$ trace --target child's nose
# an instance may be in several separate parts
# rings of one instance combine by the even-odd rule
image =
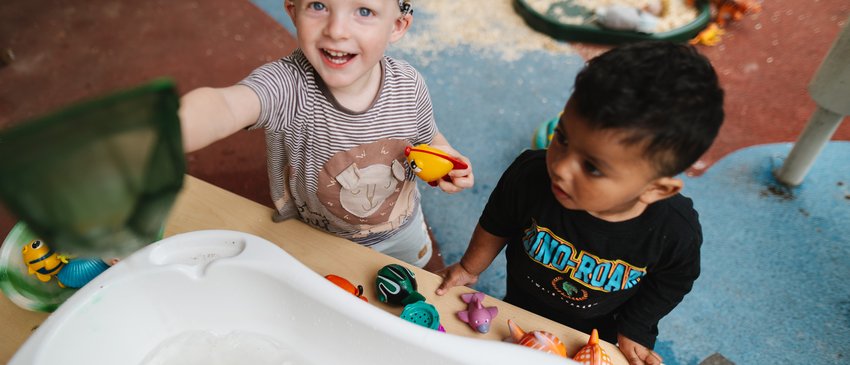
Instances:
[[[335,39],[343,39],[348,38],[348,28],[347,19],[341,14],[335,14],[331,16],[325,29],[325,34],[329,37]]]
[[[570,183],[575,175],[579,173],[581,169],[581,165],[577,158],[574,158],[575,154],[565,153],[554,165],[556,174],[559,178],[565,182]]]

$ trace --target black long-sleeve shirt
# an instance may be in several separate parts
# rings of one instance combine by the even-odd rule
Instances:
[[[657,325],[660,319],[669,313],[691,289],[700,272],[701,228],[691,200],[679,194],[652,204],[638,217],[623,222],[609,222],[594,217],[584,211],[570,210],[560,205],[553,195],[545,163],[545,151],[526,151],[517,158],[505,172],[491,195],[479,222],[482,228],[494,235],[507,238],[507,292],[506,301],[587,333],[596,327],[603,339],[616,344],[617,332],[649,348],[653,348],[658,332]]]

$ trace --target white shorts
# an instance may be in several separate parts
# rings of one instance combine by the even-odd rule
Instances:
[[[421,268],[427,264],[433,254],[432,242],[428,234],[427,227],[424,221],[424,217],[420,206],[411,218],[413,220],[407,226],[386,240],[385,240],[370,247],[377,251],[393,257]]]

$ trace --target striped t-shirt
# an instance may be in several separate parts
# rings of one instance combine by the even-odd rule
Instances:
[[[353,112],[339,105],[301,51],[296,49],[290,56],[261,66],[240,82],[255,91],[260,98],[261,110],[257,123],[250,128],[266,129],[267,160],[272,198],[277,210],[274,219],[281,220],[295,217],[317,228],[364,245],[370,246],[391,236],[410,222],[411,215],[417,211],[420,199],[413,173],[406,162],[403,149],[410,144],[430,143],[437,132],[429,93],[421,75],[406,62],[386,57],[382,60],[383,79],[378,95],[369,108],[362,112]]]

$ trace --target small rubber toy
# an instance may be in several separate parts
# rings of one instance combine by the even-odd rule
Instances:
[[[406,305],[400,315],[401,318],[412,323],[431,329],[437,330],[441,329],[439,313],[434,306],[423,301],[419,301]]]
[[[461,294],[461,299],[468,304],[467,310],[457,312],[457,317],[462,321],[468,324],[472,329],[481,333],[485,333],[489,332],[491,320],[495,318],[498,313],[498,307],[484,307],[482,303],[485,297],[484,293],[477,292],[475,293]]]
[[[589,338],[588,343],[579,350],[572,359],[583,365],[612,365],[612,362],[610,358],[599,343],[598,331],[594,328]]]
[[[452,169],[465,169],[469,166],[459,159],[451,156],[441,150],[431,147],[426,144],[421,144],[414,147],[409,146],[405,148],[405,155],[411,168],[417,176],[432,186],[437,186],[440,179],[451,181],[447,175]]]
[[[509,319],[508,322],[512,342],[528,347],[567,358],[565,345],[561,341],[560,339],[551,333],[544,331],[531,331],[526,333],[517,325],[513,321]]]
[[[362,284],[356,286],[346,279],[336,275],[329,274],[324,277],[346,291],[363,300],[364,301],[368,302],[368,299],[362,295],[364,291]]]
[[[376,287],[378,295],[378,299],[382,302],[394,305],[405,305],[425,300],[424,296],[417,292],[417,284],[413,272],[403,266],[396,264],[389,264],[379,270],[376,281]]]
[[[725,32],[722,28],[719,27],[717,23],[710,23],[707,27],[698,33],[694,38],[689,41],[689,44],[694,45],[701,44],[707,46],[714,46],[720,43]]]
[[[56,276],[59,287],[79,288],[83,286],[107,269],[109,265],[99,258],[90,258],[70,259],[66,256],[58,254],[51,249],[39,239],[35,239],[22,247],[22,257],[30,275],[35,275],[41,282],[47,282]]]
[[[531,145],[532,149],[547,149],[551,143],[554,133],[555,128],[558,126],[562,112],[556,116],[540,124],[533,133]]]

